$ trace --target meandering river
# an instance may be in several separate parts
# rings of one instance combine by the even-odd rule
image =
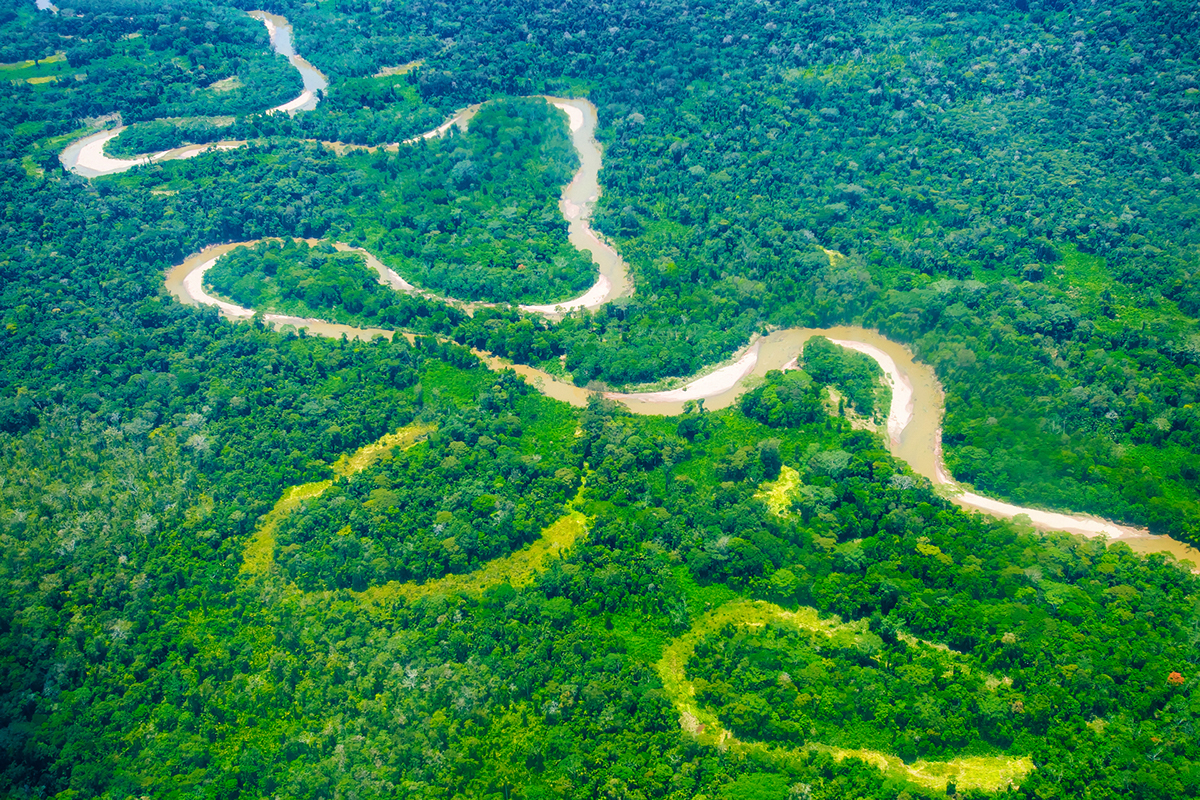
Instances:
[[[243,146],[247,142],[240,140],[227,140],[201,145],[189,145],[128,159],[112,158],[104,153],[107,143],[121,134],[128,127],[123,125],[112,129],[101,130],[69,145],[60,156],[60,160],[67,170],[88,178],[121,173],[139,165],[162,161],[191,158],[213,150],[227,150]],[[328,84],[326,77],[306,60],[295,52],[292,39],[292,29],[285,17],[263,11],[248,11],[249,16],[262,22],[266,27],[274,52],[287,58],[300,74],[304,87],[300,95],[288,102],[267,110],[266,113],[292,113],[314,109]]]
[[[670,415],[681,413],[686,402],[703,399],[707,410],[726,408],[770,370],[794,368],[803,344],[817,334],[868,355],[880,364],[894,392],[885,428],[891,452],[945,491],[959,506],[1002,518],[1025,516],[1034,527],[1044,530],[1063,530],[1088,536],[1105,535],[1140,552],[1164,552],[1200,565],[1200,551],[1176,540],[1087,515],[1067,514],[1013,505],[979,495],[953,481],[943,463],[941,451],[942,389],[931,367],[916,361],[907,348],[870,330],[850,326],[822,329],[800,328],[776,330],[752,342],[725,365],[719,366],[673,390],[637,393],[607,393],[639,414]],[[596,284],[581,296],[558,303],[520,306],[526,312],[554,316],[581,308],[595,308],[633,292],[626,263],[614,249],[600,239],[587,223],[598,196],[602,151],[595,138],[596,108],[587,100],[546,97],[566,114],[581,166],[560,197],[560,209],[568,224],[571,244],[590,255],[599,268]],[[203,285],[203,274],[224,254],[251,241],[210,246],[171,269],[166,276],[166,288],[184,304],[216,306],[229,319],[245,320],[255,312],[208,294]],[[120,129],[101,132],[71,145],[62,156],[63,164],[87,178],[122,171],[142,163],[193,157],[208,149],[241,146],[242,142],[221,142],[214,145],[185,147],[125,162],[103,156],[103,143],[120,133]],[[305,78],[305,92],[293,101],[271,110],[293,112],[314,107],[325,78],[293,51],[287,19],[264,12],[250,12],[268,26],[275,51],[288,57]],[[476,352],[492,368],[512,368],[549,396],[583,407],[590,392],[528,365],[514,365],[491,354]],[[323,320],[265,313],[264,320],[277,327],[305,328],[310,335],[369,340],[378,335],[393,336],[393,330],[356,328]],[[336,242],[338,249],[362,252],[383,283],[399,291],[423,293],[365,250]],[[453,126],[466,126],[477,105],[456,114],[435,129],[391,148],[446,134]],[[482,304],[439,298],[470,311]]]

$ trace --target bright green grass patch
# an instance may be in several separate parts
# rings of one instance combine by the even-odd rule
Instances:
[[[1079,251],[1076,245],[1072,244],[1060,248],[1061,260],[1049,270],[1045,280],[1046,285],[1066,293],[1077,307],[1103,331],[1118,331],[1125,327],[1136,328],[1146,324],[1165,322],[1172,326],[1192,325],[1192,321],[1171,301],[1161,298],[1152,306],[1145,305],[1142,292],[1136,291],[1115,279],[1104,258]]]
[[[799,471],[786,465],[780,468],[780,474],[777,480],[763,483],[759,491],[754,496],[764,502],[772,513],[781,517],[788,517],[791,513],[791,506],[793,494],[800,485]]]
[[[699,706],[695,700],[695,687],[686,676],[686,664],[693,655],[697,644],[702,637],[729,624],[759,627],[769,622],[786,624],[831,635],[844,627],[837,619],[821,621],[815,609],[805,607],[796,612],[789,612],[771,603],[740,599],[727,602],[696,621],[691,630],[676,639],[664,648],[662,657],[655,665],[666,692],[680,710],[680,723],[683,728],[706,744],[719,744],[733,739],[733,735],[723,727],[715,714]]]
[[[13,133],[19,136],[27,136],[36,134],[45,128],[47,123],[43,120],[32,120],[20,123],[13,127]]]
[[[450,575],[423,583],[395,581],[352,594],[369,602],[381,602],[403,597],[409,599],[440,594],[475,593],[506,583],[516,588],[528,586],[549,561],[571,547],[588,531],[588,518],[577,508],[584,489],[582,484],[578,493],[569,503],[567,513],[542,531],[538,539],[510,555],[492,561],[472,573]],[[333,479],[288,488],[247,542],[240,571],[251,576],[269,573],[274,563],[276,532],[281,521],[298,509],[304,501],[319,497],[333,485]],[[411,447],[435,429],[432,425],[414,424],[388,434],[350,454],[344,455],[330,467],[337,477],[346,478],[361,473],[394,447]],[[490,385],[492,374],[463,371],[438,363],[432,365],[423,378],[425,388],[462,401],[474,398],[485,384]],[[562,437],[565,426],[575,426],[571,408],[534,394],[522,400],[522,419],[528,419],[527,429],[549,437]],[[327,598],[330,592],[317,592],[308,596]]]
[[[263,574],[269,571],[273,563],[273,555],[275,547],[275,534],[280,521],[298,508],[303,501],[318,497],[332,486],[332,479],[300,485],[288,488],[251,537],[244,550],[243,561],[240,572],[250,574]]]
[[[73,74],[66,62],[65,53],[60,52],[39,61],[29,60],[14,63],[0,64],[0,78],[12,81],[33,81],[39,79],[49,79],[59,76],[69,76]]]
[[[695,612],[702,613],[716,609],[740,597],[736,592],[723,583],[715,583],[704,585],[697,583],[687,567],[681,565],[673,568],[673,573],[677,582],[687,601],[688,607]]]
[[[409,72],[423,65],[424,59],[419,60],[400,65],[385,67],[382,68],[371,77],[378,78],[388,78],[388,77],[405,75]]]
[[[97,128],[87,127],[81,127],[67,133],[40,139],[34,142],[31,147],[35,152],[35,156],[40,153],[49,152],[57,153],[74,141],[95,132]]]
[[[42,138],[31,143],[22,157],[22,165],[28,175],[32,177],[43,174],[42,164],[47,162],[49,158],[55,157],[70,143],[93,132],[96,129],[84,127],[64,134]],[[46,127],[46,123],[42,121],[36,121],[19,124],[14,131],[19,134],[34,135]]]

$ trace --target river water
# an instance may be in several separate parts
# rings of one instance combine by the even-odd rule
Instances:
[[[704,400],[705,409],[718,410],[727,407],[771,370],[793,368],[806,340],[819,334],[874,358],[881,366],[894,390],[885,436],[892,453],[936,485],[962,507],[1002,518],[1020,516],[1041,530],[1064,530],[1090,536],[1104,534],[1142,553],[1163,552],[1200,564],[1200,551],[1182,542],[1086,515],[1071,515],[1012,505],[979,495],[955,483],[944,467],[941,451],[941,427],[944,394],[931,366],[915,361],[909,349],[873,331],[844,325],[825,329],[799,328],[776,330],[752,342],[729,362],[673,390],[638,393],[607,393],[641,415],[677,415],[689,400]],[[599,274],[596,284],[581,297],[555,304],[522,306],[525,311],[553,316],[578,308],[594,308],[633,292],[626,263],[614,249],[599,239],[587,223],[598,196],[602,151],[594,136],[597,119],[595,106],[586,100],[548,97],[544,99],[566,112],[581,164],[560,198],[560,209],[568,223],[570,242],[597,262]],[[246,319],[254,313],[207,295],[202,286],[204,270],[229,250],[255,242],[241,242],[210,246],[171,269],[166,276],[166,288],[183,303],[216,305],[230,319]],[[475,351],[491,369],[512,368],[548,396],[578,406],[586,405],[590,392],[528,365],[514,365],[489,353]],[[305,328],[310,335],[366,340],[395,333],[385,329],[363,329],[316,319],[264,313],[263,319],[278,328]],[[250,12],[267,25],[276,51],[287,56],[305,77],[305,93],[313,93],[326,87],[325,78],[292,50],[290,26],[285,18],[263,12]],[[399,291],[420,292],[367,251],[337,242],[338,249],[361,252],[385,284]],[[455,124],[465,127],[479,106],[473,106],[451,117],[446,123],[408,142],[443,135]],[[276,110],[289,111],[303,109],[302,97]],[[441,298],[471,311],[477,304]],[[170,157],[191,157],[191,152]]]
[[[573,142],[580,159],[580,166],[571,182],[564,188],[560,200],[560,209],[569,225],[568,240],[581,252],[589,253],[598,267],[599,278],[591,290],[578,298],[560,303],[520,306],[524,311],[552,315],[563,311],[597,308],[615,298],[631,295],[633,290],[625,263],[616,250],[600,239],[589,225],[591,213],[600,193],[599,174],[602,164],[602,150],[594,136],[598,116],[595,106],[587,100],[546,97],[547,101],[567,113]]]
[[[190,145],[128,159],[112,158],[103,153],[106,143],[118,136],[127,128],[123,125],[109,130],[101,130],[70,144],[59,157],[67,170],[88,178],[92,178],[124,172],[136,166],[156,162],[192,158],[209,151],[234,149],[247,143],[240,140],[227,140],[201,145]],[[287,58],[300,74],[304,89],[297,98],[267,111],[271,113],[285,112],[290,113],[314,109],[329,83],[324,75],[294,50],[291,26],[285,17],[263,11],[249,11],[249,15],[266,25],[273,51]]]
[[[247,12],[252,17],[264,23],[268,31],[272,47],[277,54],[285,56],[301,75],[304,91],[295,99],[272,109],[267,113],[305,111],[314,109],[319,101],[319,93],[324,91],[329,85],[325,76],[304,58],[296,53],[293,43],[293,31],[287,19],[283,16],[260,10]]]

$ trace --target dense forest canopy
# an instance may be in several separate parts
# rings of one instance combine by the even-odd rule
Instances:
[[[770,327],[863,324],[909,346],[946,387],[946,466],[981,492],[1023,503],[1090,512],[1200,542],[1200,12],[1189,2],[801,3],[617,0],[605,3],[273,2],[293,26],[296,49],[331,79],[312,112],[264,114],[300,93],[301,79],[246,8],[202,0],[61,4],[56,12],[0,1],[0,640],[0,793],[14,797],[850,797],[1176,798],[1200,795],[1198,578],[1168,558],[986,519],[957,509],[847,417],[887,415],[888,397],[875,362],[818,338],[719,413],[692,403],[680,417],[635,416],[597,394],[584,409],[553,401],[513,373],[485,369],[472,347],[602,390],[684,377],[726,359]],[[508,305],[576,297],[596,280],[595,266],[570,244],[558,195],[579,164],[564,115],[535,94],[586,97],[596,106],[603,167],[591,222],[630,264],[633,295],[550,319]],[[209,290],[249,307],[398,331],[366,341],[327,339],[180,304],[163,286],[167,269],[211,244],[265,239],[217,260]],[[224,138],[247,145],[86,181],[58,160],[69,142],[117,123],[129,125],[107,152],[126,157]],[[470,103],[485,103],[467,128],[392,149],[345,148],[406,141]],[[332,243],[364,247],[428,294],[395,293],[360,256]],[[438,296],[500,303],[469,310]]]

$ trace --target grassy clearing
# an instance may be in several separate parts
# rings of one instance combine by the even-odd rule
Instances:
[[[943,788],[949,780],[954,780],[957,786],[966,789],[975,788],[994,791],[1007,786],[1015,786],[1035,768],[1032,758],[997,756],[961,758],[943,762],[932,762],[921,760],[905,767],[906,772],[915,781],[934,788]]]
[[[53,55],[43,59],[0,64],[0,79],[15,81],[26,81],[32,83],[46,82],[64,74],[68,75],[73,74],[69,71],[63,72],[67,67],[65,53],[59,52]]]
[[[403,75],[425,64],[423,59],[400,65],[384,67],[371,77],[378,78]]]
[[[1047,285],[1065,292],[1089,319],[1093,320],[1099,330],[1107,332],[1119,331],[1123,327],[1136,328],[1154,323],[1165,324],[1176,329],[1189,326],[1192,322],[1172,301],[1159,297],[1152,302],[1147,302],[1147,291],[1134,289],[1115,279],[1104,258],[1079,251],[1076,245],[1068,245],[1060,249],[1061,260],[1049,270],[1045,281]],[[1102,294],[1107,291],[1110,299],[1106,305],[1102,299]]]
[[[510,555],[490,562],[474,572],[449,576],[424,583],[406,583],[392,582],[352,594],[359,599],[374,603],[392,601],[401,597],[411,600],[419,597],[455,593],[477,593],[506,582],[515,588],[529,585],[550,559],[555,558],[585,535],[588,528],[588,518],[576,508],[583,491],[583,486],[568,507],[568,513],[544,530],[538,539]],[[302,502],[318,497],[333,485],[333,479],[288,488],[245,545],[240,573],[260,576],[269,572],[274,563],[275,536],[279,523],[298,508]],[[363,471],[394,447],[412,447],[436,428],[432,425],[414,424],[388,434],[350,454],[344,455],[332,466],[333,473],[340,478],[348,478]],[[562,424],[554,415],[547,415],[546,424]],[[333,593],[315,592],[308,597],[328,598]],[[460,385],[454,387],[461,391],[466,388]]]
[[[219,93],[225,93],[234,91],[243,87],[241,79],[236,74],[229,77],[216,81],[205,88],[210,92]]]
[[[394,433],[386,434],[378,440],[363,447],[351,454],[341,456],[332,467],[334,473],[342,477],[350,477],[362,471],[372,464],[393,447],[408,447],[425,437],[435,429],[431,424],[413,424]]]
[[[716,715],[700,707],[695,700],[695,687],[686,677],[686,665],[694,653],[695,646],[702,637],[729,624],[761,627],[770,622],[823,633],[830,636],[843,629],[856,629],[863,626],[843,626],[838,619],[821,620],[815,609],[804,607],[793,613],[769,602],[736,599],[725,603],[701,617],[688,632],[677,638],[664,648],[662,658],[654,665],[666,691],[680,711],[682,726],[704,743],[716,745],[737,741],[732,734],[723,728]]]
[[[269,571],[274,562],[275,534],[280,521],[297,509],[303,501],[318,497],[333,485],[331,480],[326,480],[288,488],[251,537],[244,550],[241,573],[260,575]]]
[[[694,653],[697,642],[705,635],[731,624],[758,630],[771,623],[821,633],[828,637],[858,637],[867,631],[864,621],[846,624],[834,617],[823,620],[815,609],[803,607],[793,612],[767,602],[738,599],[727,602],[698,620],[692,629],[667,645],[655,667],[668,695],[679,710],[681,726],[704,744],[733,748],[769,763],[782,764],[798,762],[806,751],[827,752],[837,759],[856,758],[876,767],[889,777],[944,791],[949,781],[953,781],[959,790],[976,789],[993,792],[1015,785],[1035,768],[1029,757],[991,756],[960,758],[942,762],[920,760],[908,765],[897,756],[873,750],[837,748],[812,743],[800,749],[773,747],[767,744],[740,741],[722,725],[716,714],[699,706],[695,700],[695,687],[686,677],[686,664]]]
[[[774,482],[764,482],[759,491],[755,494],[755,498],[762,500],[773,514],[782,517],[791,516],[791,508],[792,496],[800,484],[800,478],[797,470],[786,465],[781,468],[779,477]]]
[[[274,562],[275,534],[280,521],[297,509],[303,501],[318,497],[334,484],[331,479],[288,488],[251,537],[244,549],[241,573],[253,575],[261,575],[269,572]],[[342,456],[331,468],[338,477],[347,478],[364,470],[392,448],[398,446],[405,447],[413,445],[433,430],[433,426],[417,424],[408,426],[394,433],[390,433],[350,454]]]

